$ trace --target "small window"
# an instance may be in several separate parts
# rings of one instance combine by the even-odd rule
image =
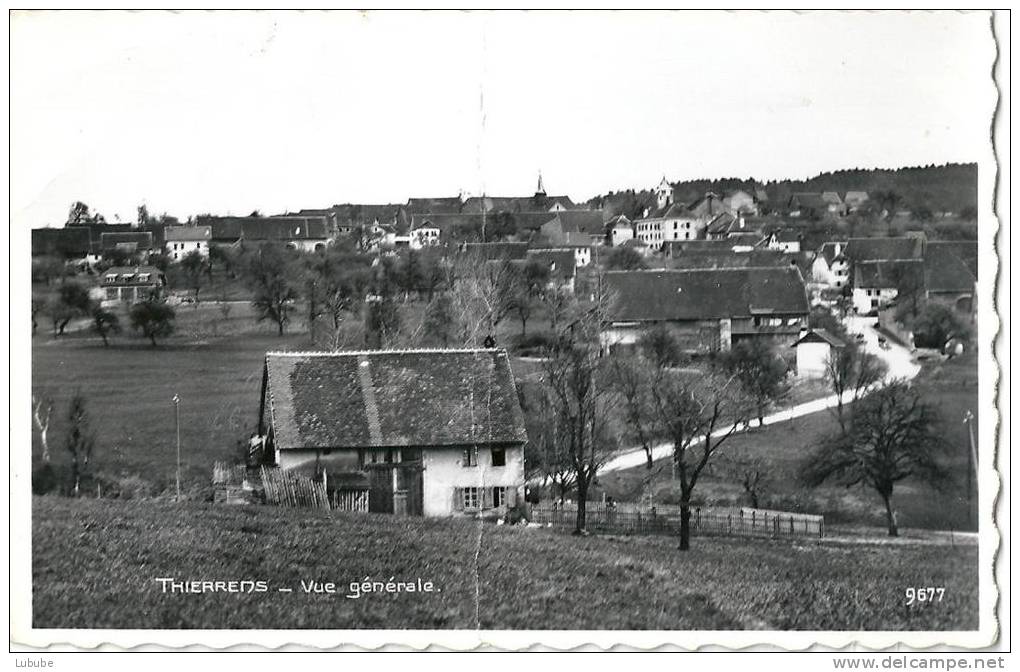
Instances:
[[[504,448],[494,448],[491,450],[492,466],[497,466],[501,467],[506,465],[506,454]]]
[[[473,446],[464,449],[462,459],[462,466],[469,467],[477,466],[477,449]]]
[[[480,508],[480,489],[476,487],[467,487],[462,489],[462,501],[464,509],[476,509]]]
[[[507,488],[504,486],[498,486],[492,488],[492,503],[493,507],[498,507],[506,505],[507,501]]]

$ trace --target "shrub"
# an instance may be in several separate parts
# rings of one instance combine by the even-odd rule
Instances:
[[[541,332],[536,332],[518,337],[514,340],[514,349],[517,354],[525,356],[533,356],[540,355],[552,348],[555,344],[555,340],[553,336],[547,333]]]

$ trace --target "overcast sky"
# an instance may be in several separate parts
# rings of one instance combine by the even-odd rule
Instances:
[[[408,197],[468,194],[529,195],[541,169],[548,191],[582,200],[609,190],[652,187],[664,174],[671,180],[700,177],[806,177],[831,169],[977,161],[987,145],[994,95],[991,78],[994,51],[987,14],[933,13],[509,13],[360,14],[356,13],[30,13],[15,14],[11,30],[11,207],[14,226],[60,225],[73,201],[82,200],[107,217],[133,221],[137,204],[172,214],[273,212],[345,202],[404,202]]]

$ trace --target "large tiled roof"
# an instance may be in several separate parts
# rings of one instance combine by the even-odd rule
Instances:
[[[528,247],[528,242],[489,242],[487,243],[464,243],[463,250],[466,254],[479,256],[486,260],[517,259],[521,259],[525,258]]]
[[[807,253],[787,253],[780,250],[775,250],[764,248],[758,248],[747,252],[735,252],[731,250],[695,252],[690,252],[678,255],[671,260],[672,266],[678,269],[752,268],[761,268],[774,267],[779,268],[796,266],[805,273],[810,266]]]
[[[977,244],[965,242],[929,242],[925,247],[924,265],[926,290],[934,292],[966,292],[973,291],[976,280],[977,264]]]
[[[460,197],[420,198],[409,198],[405,209],[412,214],[451,214],[460,213],[462,208],[463,203]]]
[[[211,226],[212,240],[233,242],[242,239],[251,241],[320,240],[329,239],[329,229],[325,216],[247,217],[217,216],[198,216],[195,224],[199,226]]]
[[[206,241],[210,239],[212,235],[211,226],[174,226],[165,228],[165,240],[169,242],[182,241]]]
[[[605,233],[605,219],[603,210],[568,210],[556,212],[556,218],[561,222],[564,233],[577,232],[593,235],[601,235]]]
[[[521,212],[512,214],[512,218],[519,232],[520,231],[529,231],[533,232],[538,230],[545,224],[556,219],[556,213],[544,211],[538,212]]]
[[[830,202],[824,197],[822,193],[814,192],[798,192],[791,195],[791,206],[798,206],[804,208],[823,210],[828,208]]]
[[[646,215],[637,219],[636,221],[672,218],[693,218],[697,216],[680,203],[672,202],[663,207],[650,210]]]
[[[780,314],[807,314],[808,304],[803,279],[798,269],[790,267],[698,270],[611,271],[606,274],[609,287],[616,295],[612,312],[614,321],[700,320],[730,318],[746,318],[755,315]]]
[[[89,227],[70,226],[61,228],[43,228],[33,229],[31,233],[31,242],[32,254],[37,255],[46,254],[74,258],[83,257],[91,251],[91,236]]]
[[[137,286],[135,285],[150,286],[163,284],[164,276],[160,270],[154,266],[142,265],[141,266],[119,267],[111,267],[100,274],[100,283],[104,285]],[[112,281],[108,279],[111,275],[116,277]],[[146,276],[144,280],[140,280],[142,276]]]
[[[534,260],[549,266],[551,277],[561,280],[568,280],[576,274],[576,258],[573,249],[555,248],[544,248],[542,249],[529,249],[525,258],[529,261]]]
[[[526,436],[522,413],[507,354],[502,350],[414,350],[337,353],[266,353],[264,415],[271,423],[279,449],[408,446],[441,446],[525,442]]]
[[[880,261],[914,259],[919,259],[923,256],[924,240],[916,237],[874,237],[872,238],[850,238],[847,242],[843,253],[847,258],[856,262],[867,261]]]
[[[687,210],[697,216],[703,218],[709,218],[728,211],[728,207],[723,200],[716,194],[709,193],[704,196],[691,203],[687,206]]]
[[[146,231],[132,231],[130,232],[104,232],[100,234],[100,245],[102,249],[109,249],[124,245],[129,245],[134,246],[139,249],[151,249],[153,246],[153,237],[152,232]]]
[[[854,287],[865,289],[899,289],[906,286],[923,287],[924,279],[924,269],[922,259],[910,260],[896,259],[898,260],[856,262],[854,266]]]

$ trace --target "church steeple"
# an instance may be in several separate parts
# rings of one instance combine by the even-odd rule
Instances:
[[[662,180],[655,190],[657,201],[657,207],[661,210],[671,203],[673,199],[673,189],[664,175]]]
[[[544,188],[542,175],[540,170],[538,174],[538,178],[537,189],[535,195],[537,197],[546,197],[546,192]]]

